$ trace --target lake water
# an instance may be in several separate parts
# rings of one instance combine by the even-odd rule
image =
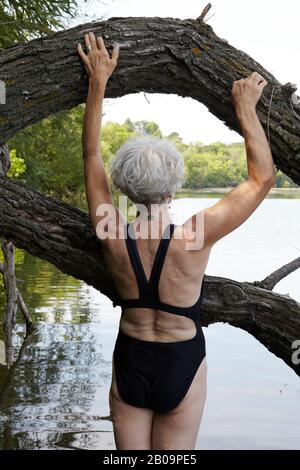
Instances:
[[[108,403],[108,394],[111,378],[111,358],[120,318],[120,308],[113,308],[109,299],[85,284],[61,273],[49,263],[36,259],[25,253],[20,253],[17,268],[19,286],[37,324],[36,330],[19,351],[24,335],[24,325],[18,322],[15,340],[17,362],[9,372],[0,364],[0,449],[115,449]],[[300,379],[284,362],[273,355],[247,332],[219,323],[205,328],[208,365],[208,394],[202,423],[197,442],[197,449],[300,449]],[[205,274],[227,277],[242,281],[260,280],[279,267],[300,255],[300,199],[266,199],[252,216],[240,227],[215,245]],[[215,203],[216,199],[208,198],[182,199],[174,200],[171,206],[172,221],[179,223],[194,212]],[[280,282],[273,291],[289,295],[300,302],[300,269]],[[3,337],[0,336],[0,360],[3,364]],[[3,291],[0,295],[1,306],[4,301]]]

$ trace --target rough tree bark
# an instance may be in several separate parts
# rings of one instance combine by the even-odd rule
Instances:
[[[0,233],[13,241],[15,245],[57,266],[61,271],[80,279],[93,286],[111,299],[115,305],[119,305],[119,298],[110,273],[105,266],[101,244],[94,234],[89,222],[89,217],[85,212],[55,200],[27,187],[21,183],[0,177]],[[282,359],[300,375],[300,366],[292,362],[292,344],[299,336],[300,304],[288,296],[277,294],[251,284],[213,276],[205,276],[204,289],[204,301],[201,316],[203,324],[208,325],[215,322],[227,322],[232,325],[244,329],[253,335],[273,353]]]
[[[111,18],[105,21],[83,25],[54,34],[50,37],[34,40],[25,44],[12,47],[0,54],[0,79],[5,81],[7,92],[6,105],[0,106],[0,144],[6,142],[19,130],[59,111],[73,107],[85,100],[87,83],[82,65],[76,51],[77,42],[82,41],[84,32],[91,30],[97,34],[101,33],[109,50],[115,40],[122,44],[117,69],[109,80],[106,92],[106,97],[118,97],[126,94],[140,92],[174,93],[184,97],[191,97],[203,103],[211,112],[228,126],[241,133],[231,101],[231,87],[233,81],[247,76],[255,69],[269,81],[257,108],[259,117],[267,132],[268,113],[271,95],[272,103],[269,119],[269,132],[272,150],[276,166],[293,179],[296,183],[300,185],[300,123],[296,116],[299,112],[299,98],[293,94],[294,112],[291,106],[291,97],[296,88],[292,84],[281,85],[275,77],[257,62],[244,52],[233,47],[225,40],[216,35],[210,25],[199,20],[189,19],[183,20],[171,18],[140,18]]]
[[[0,146],[0,175],[3,176],[7,173],[10,167],[10,163],[9,150],[7,146],[8,145],[4,145]]]

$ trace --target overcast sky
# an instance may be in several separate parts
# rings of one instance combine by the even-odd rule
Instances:
[[[247,53],[268,70],[282,83],[291,82],[298,85],[298,95],[300,95],[300,68],[299,64],[300,50],[299,32],[300,2],[293,0],[251,0],[247,1],[233,0],[211,0],[212,7],[206,18],[212,17],[208,21],[217,35],[228,40],[230,44]],[[158,123],[164,135],[177,131],[182,137],[185,142],[198,141],[209,143],[216,141],[233,142],[242,140],[238,134],[230,130],[216,118],[208,112],[205,106],[190,98],[182,98],[176,95],[169,95],[147,94],[150,105],[146,100],[143,93],[128,95],[122,98],[105,100],[103,123],[110,120],[122,123],[128,117],[132,120],[153,120]],[[89,10],[97,19],[104,14],[105,19],[114,16],[151,16],[184,18],[197,18],[208,1],[194,0],[96,0],[91,2]]]

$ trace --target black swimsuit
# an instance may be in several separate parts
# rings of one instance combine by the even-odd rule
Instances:
[[[166,254],[175,227],[174,223],[167,226],[158,247],[149,281],[148,283],[138,252],[135,239],[129,236],[129,223],[126,227],[126,244],[128,252],[136,277],[139,289],[139,299],[121,299],[122,315],[127,307],[149,308],[169,312],[173,314],[184,316],[193,320],[196,326],[196,335],[192,338],[184,341],[168,342],[147,341],[138,339],[128,335],[119,329],[113,354],[117,387],[121,398],[127,403],[136,407],[149,408],[158,413],[167,413],[176,407],[185,396],[202,361],[205,356],[205,339],[202,331],[200,319],[200,310],[203,290],[202,286],[197,302],[189,307],[178,307],[161,302],[159,298],[158,285]],[[170,230],[170,235],[166,237],[166,233]]]

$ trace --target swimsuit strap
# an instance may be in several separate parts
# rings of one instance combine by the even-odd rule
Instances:
[[[142,298],[145,296],[148,290],[148,283],[141,261],[136,245],[136,240],[130,236],[129,229],[129,223],[127,223],[126,228],[126,235],[125,240],[128,253],[137,281],[139,290],[139,297]]]
[[[165,258],[171,238],[175,228],[175,224],[170,224],[166,227],[160,240],[149,279],[148,282],[136,245],[136,239],[130,236],[129,222],[126,227],[126,238],[125,238],[128,254],[137,280],[139,291],[139,296],[141,300],[147,298],[153,301],[159,301],[158,290],[158,285]]]
[[[174,232],[175,226],[174,224],[169,224],[166,228],[161,239],[155,258],[154,262],[149,281],[150,286],[155,300],[159,301],[159,282],[164,263],[168,249],[172,236]]]

